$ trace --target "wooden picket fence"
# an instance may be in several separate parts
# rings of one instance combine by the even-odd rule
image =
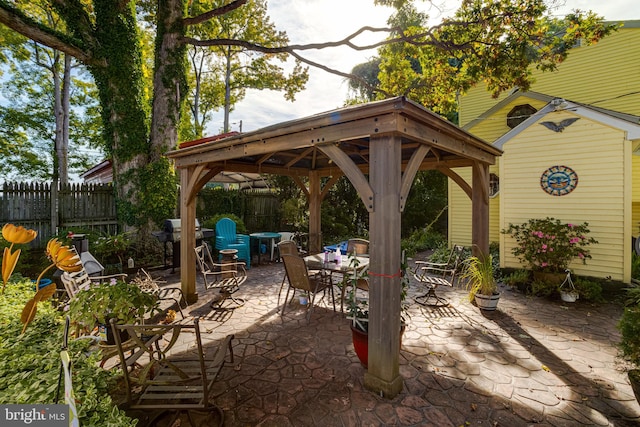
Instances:
[[[59,231],[73,227],[93,230],[97,232],[108,234],[116,234],[119,228],[117,219],[113,187],[109,184],[84,184],[76,183],[60,185],[53,185],[49,183],[4,182],[0,194],[0,225],[9,222],[36,230],[39,236],[31,246],[42,247],[52,237],[57,235]]]
[[[30,246],[42,248],[50,238],[55,236],[60,232],[71,228],[94,231],[103,234],[113,235],[118,233],[120,228],[117,218],[113,188],[111,184],[96,184],[76,183],[61,185],[53,185],[47,182],[43,183],[4,182],[0,194],[0,227],[8,222],[36,230],[39,236]],[[243,191],[243,202],[238,204],[237,211],[209,211],[210,216],[217,213],[234,213],[243,218],[248,229],[254,231],[277,231],[280,221],[279,205],[277,199],[273,193],[256,190]],[[238,190],[227,190],[231,193]]]

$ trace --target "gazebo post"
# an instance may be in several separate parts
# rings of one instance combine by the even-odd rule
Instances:
[[[181,183],[180,200],[181,233],[180,250],[180,267],[181,287],[185,298],[189,304],[196,302],[198,298],[196,287],[195,254],[193,249],[195,246],[195,228],[196,206],[196,198],[192,195],[193,189],[193,180],[191,179],[194,174],[194,167],[189,167],[180,169],[180,179]]]
[[[486,256],[489,252],[489,166],[485,163],[474,161],[472,169],[472,251],[474,256]]]
[[[308,247],[309,253],[316,253],[321,252],[322,245],[321,228],[321,205],[322,201],[321,194],[321,185],[320,176],[317,171],[310,171],[309,176],[309,249]]]
[[[370,212],[370,265],[369,320],[369,356],[368,371],[365,375],[364,381],[365,387],[388,398],[394,397],[402,390],[403,381],[399,373],[400,312],[401,308],[400,252],[401,228],[401,138],[397,136],[371,137],[369,180],[373,194],[373,208]]]

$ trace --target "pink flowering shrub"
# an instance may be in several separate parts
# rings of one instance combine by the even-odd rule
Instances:
[[[591,256],[587,246],[598,243],[595,239],[588,237],[590,231],[586,222],[582,224],[563,223],[557,219],[548,217],[544,219],[531,219],[526,223],[515,225],[510,223],[508,228],[501,232],[511,236],[516,240],[517,246],[512,249],[513,254],[519,258],[521,262],[528,265],[532,270],[552,272],[564,272],[575,258],[585,263]]]

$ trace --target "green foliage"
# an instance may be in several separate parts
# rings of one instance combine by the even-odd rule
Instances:
[[[343,176],[336,183],[329,191],[322,204],[321,211],[321,215],[323,238],[323,242],[335,242],[348,239],[353,236],[366,236],[369,228],[369,214],[356,191],[347,178]]]
[[[286,53],[270,54],[250,51],[240,46],[214,46],[203,50],[193,46],[189,54],[191,58],[191,79],[195,84],[188,100],[191,114],[192,129],[196,135],[206,126],[206,114],[213,109],[223,105],[226,111],[223,132],[230,131],[228,114],[236,103],[243,99],[248,88],[261,90],[265,89],[283,91],[285,99],[294,101],[296,93],[303,90],[308,79],[308,70],[297,59],[291,71],[288,75],[282,67],[289,57]],[[267,5],[265,0],[250,0],[242,7],[238,8],[202,25],[188,26],[189,36],[195,36],[201,39],[239,39],[269,48],[273,48],[287,45],[289,41],[286,32],[278,31],[267,14]],[[193,17],[220,6],[220,1],[201,1],[192,3],[189,12]]]
[[[469,300],[472,302],[476,294],[487,295],[492,295],[497,293],[497,283],[494,276],[493,259],[492,255],[488,255],[480,257],[473,256],[465,260],[465,267],[459,279],[466,281],[466,285],[469,292]]]
[[[200,190],[198,194],[196,209],[196,216],[204,224],[215,224],[222,214],[231,214],[237,217],[243,217],[246,204],[246,195],[243,191],[237,190],[225,190],[221,188],[215,188],[207,187]],[[210,220],[217,217],[215,221]]]
[[[631,276],[633,279],[640,280],[640,255],[638,255],[634,250],[632,253],[632,271]]]
[[[503,278],[503,282],[507,285],[513,288],[518,288],[523,285],[527,284],[529,281],[530,272],[528,270],[524,270],[520,269],[512,272]]]
[[[636,365],[640,365],[640,288],[634,287],[627,290],[627,298],[623,314],[619,320],[618,327],[621,333],[621,339],[619,346],[624,356],[631,362]]]
[[[587,237],[590,231],[586,222],[582,224],[563,223],[558,219],[548,217],[544,219],[531,219],[524,224],[511,225],[501,233],[507,234],[514,238],[517,244],[512,250],[513,254],[533,270],[556,272],[564,272],[575,258],[581,259],[584,264],[591,256],[587,246],[598,243],[595,239]]]
[[[433,171],[419,171],[416,175],[407,198],[404,210],[402,214],[402,228],[401,233],[402,237],[406,237],[412,234],[416,229],[425,228],[439,234],[446,235],[447,227],[447,217],[446,212],[448,200],[447,197],[447,177],[439,171],[431,170]]]
[[[398,9],[389,21],[390,26],[399,29],[391,35],[403,38],[403,42],[386,45],[380,48],[378,53],[381,59],[379,79],[381,89],[387,93],[378,97],[404,95],[443,115],[455,111],[458,97],[477,83],[485,83],[494,96],[515,86],[527,91],[531,83],[530,66],[553,71],[559,63],[566,58],[570,48],[580,40],[588,44],[594,43],[615,29],[603,23],[603,19],[593,13],[572,12],[561,19],[550,18],[548,6],[542,1],[534,1],[524,4],[508,1],[485,1],[463,2],[453,17],[444,19],[440,25],[429,28],[427,14],[418,11],[412,2],[401,0],[378,0],[379,3],[394,4]]]
[[[531,286],[531,295],[538,296],[549,297],[558,293],[558,288],[559,284],[551,281],[537,279],[532,281]]]
[[[84,171],[99,158],[88,153],[87,147],[98,148],[101,144],[99,131],[101,123],[99,114],[96,110],[95,88],[85,69],[75,61],[65,70],[65,54],[7,32],[8,40],[3,36],[1,49],[11,61],[3,69],[6,73],[0,85],[2,98],[12,100],[0,106],[0,156],[3,160],[0,164],[0,174],[6,179],[48,180],[57,174],[58,159],[54,148],[62,149],[68,160],[69,170],[77,172]],[[47,18],[54,29],[60,27],[60,20],[40,2],[27,6],[25,2],[19,2],[41,20]],[[60,103],[56,105],[55,100],[59,98],[68,89],[69,101],[68,107]],[[65,140],[62,132],[56,133],[56,128],[62,130],[63,120],[68,120],[70,126]],[[68,74],[68,87],[64,86],[65,71]]]
[[[139,203],[136,208],[136,224],[145,224],[149,219],[158,226],[162,225],[165,219],[173,217],[177,201],[178,194],[177,190],[178,186],[177,180],[172,171],[172,166],[169,159],[162,157],[156,161],[148,163],[138,171],[140,185],[139,198]]]
[[[33,293],[32,283],[26,281],[11,287],[0,298],[3,314],[0,318],[0,404],[47,404],[56,403],[55,399],[58,382],[60,359],[59,353],[63,343],[63,316],[49,304],[42,304],[32,325],[24,334],[19,334],[22,326],[19,320],[21,309]],[[106,371],[98,367],[100,353],[96,351],[89,351],[90,340],[78,340],[69,342],[69,350],[72,362],[73,382],[80,425],[97,427],[106,426],[122,427],[135,426],[137,421],[127,417],[123,411],[119,410],[109,396],[109,391],[113,384],[113,371]],[[64,392],[62,388],[59,393],[62,399]]]
[[[602,293],[602,286],[599,282],[595,281],[588,280],[583,278],[577,278],[574,282],[575,287],[579,294],[581,299],[591,302],[603,302],[604,300]]]
[[[236,234],[246,234],[247,232],[246,226],[241,218],[234,214],[226,214],[218,214],[208,219],[203,223],[205,228],[210,228],[215,230],[215,226],[220,219],[226,218],[230,219],[236,223]]]
[[[125,232],[114,235],[103,235],[97,238],[94,245],[95,255],[97,257],[104,263],[113,263],[117,262],[124,263],[124,259],[132,244],[132,240],[130,234]]]
[[[435,248],[447,248],[447,244],[444,235],[438,232],[425,228],[423,229],[418,229],[407,238],[401,240],[401,246],[402,249],[408,257],[412,257],[416,255],[416,253]]]
[[[68,316],[75,322],[91,328],[96,324],[108,324],[109,318],[116,318],[126,324],[134,323],[148,312],[155,308],[157,303],[157,297],[153,294],[144,291],[134,284],[129,284],[122,281],[112,280],[112,283],[105,283],[93,285],[88,289],[81,290],[72,300],[69,307]]]

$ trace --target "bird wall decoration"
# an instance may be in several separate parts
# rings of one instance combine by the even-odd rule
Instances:
[[[580,119],[578,118],[567,118],[569,119],[565,119],[558,123],[556,123],[549,121],[541,122],[540,124],[555,132],[561,132],[567,127],[574,123],[576,121]]]

